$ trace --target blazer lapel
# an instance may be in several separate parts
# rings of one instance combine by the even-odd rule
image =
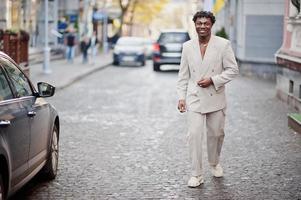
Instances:
[[[212,56],[216,55],[215,54],[215,40],[214,35],[211,35],[211,37],[209,41],[208,45],[206,49],[204,57],[201,63],[200,70],[200,77],[203,78],[211,67],[213,63],[209,62],[212,61]],[[199,43],[197,41],[198,49],[200,57],[201,58],[201,55]]]
[[[195,38],[194,40],[193,38],[192,49],[193,51],[192,52],[194,56],[193,57],[193,69],[194,67],[198,75],[199,73],[200,75],[200,69],[202,65],[203,59],[202,61],[201,54],[199,43],[197,38]]]

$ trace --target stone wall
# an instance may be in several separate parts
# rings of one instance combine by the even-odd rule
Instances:
[[[282,45],[275,55],[277,62],[281,68],[278,72],[277,77],[277,85],[276,83],[277,96],[282,100],[286,102],[294,108],[300,112],[301,112],[301,15],[297,8],[293,4],[291,0],[286,0],[284,27],[283,28],[284,36]]]

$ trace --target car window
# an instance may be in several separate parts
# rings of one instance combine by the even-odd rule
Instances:
[[[17,97],[31,96],[32,95],[32,91],[27,79],[23,73],[13,64],[9,61],[5,59],[2,59],[1,61],[1,65],[3,66],[6,71],[12,82],[15,87],[16,93],[17,93]]]
[[[189,35],[186,33],[179,33],[173,32],[175,33],[162,33],[159,38],[159,43],[183,43],[188,40],[189,40]]]
[[[121,38],[117,41],[117,45],[128,46],[142,46],[143,44],[143,40],[138,38]]]
[[[3,71],[0,68],[0,101],[5,100],[12,99],[13,97],[12,92],[10,88],[7,80],[5,76]]]

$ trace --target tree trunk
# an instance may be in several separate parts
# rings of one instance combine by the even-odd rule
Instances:
[[[134,0],[132,9],[130,13],[131,13],[130,19],[128,25],[129,23],[130,29],[130,36],[132,36],[133,32],[133,24],[135,11],[137,4],[138,1],[136,0]]]

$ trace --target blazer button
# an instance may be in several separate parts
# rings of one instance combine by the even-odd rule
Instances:
[[[212,69],[212,72],[214,72],[214,69]]]
[[[211,92],[210,95],[211,96],[213,96]]]

